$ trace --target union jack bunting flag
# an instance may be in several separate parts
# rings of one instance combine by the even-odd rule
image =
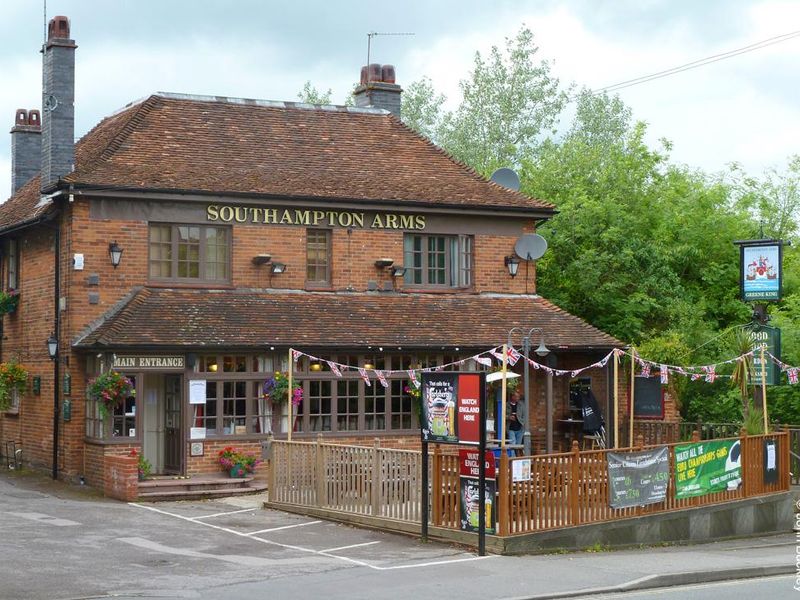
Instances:
[[[385,374],[384,372],[380,370],[376,370],[375,372],[377,376],[378,379],[384,388],[388,388],[388,383],[386,379]]]
[[[415,388],[419,388],[420,387],[420,383],[418,379],[414,370],[408,370],[407,372],[409,376],[411,381]]]
[[[790,384],[798,384],[798,373],[800,369],[796,368],[791,368],[787,370],[788,379]]]
[[[667,366],[662,364],[663,365],[659,365],[660,373],[660,381],[662,385],[667,385],[669,381],[669,372]]]
[[[368,375],[366,370],[363,368],[358,368],[358,371],[365,383],[368,387],[371,387],[371,382]]]
[[[330,369],[337,377],[341,377],[343,375],[342,374],[336,363],[329,361],[325,361],[328,365]]]
[[[477,362],[485,366],[491,366],[492,363],[490,357],[476,356],[472,358]]]
[[[293,362],[297,362],[300,357],[303,353],[300,351],[292,349],[291,352]]]
[[[510,365],[514,366],[522,356],[517,350],[510,346],[507,351],[507,358]]]
[[[640,361],[641,367],[641,376],[647,378],[649,378],[651,374],[651,367],[650,363],[642,361]]]
[[[705,371],[705,381],[709,383],[713,383],[718,375],[715,372],[715,365],[711,365],[703,368],[704,373]]]

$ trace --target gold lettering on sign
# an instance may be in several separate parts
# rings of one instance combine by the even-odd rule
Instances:
[[[365,212],[360,212],[311,210],[307,209],[286,209],[234,206],[211,204],[206,207],[206,217],[209,222],[221,221],[227,223],[273,224],[307,226],[322,226],[352,228],[365,228]],[[422,215],[391,213],[373,213],[368,227],[372,229],[413,230],[423,230],[426,226],[426,217]]]

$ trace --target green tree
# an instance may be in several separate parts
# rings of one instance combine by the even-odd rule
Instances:
[[[401,98],[401,117],[403,122],[412,129],[433,141],[437,140],[443,117],[443,111],[442,107],[447,98],[443,94],[437,94],[429,78],[425,77],[419,80],[411,83],[404,91]]]
[[[310,81],[306,81],[303,87],[297,95],[301,103],[324,105],[331,104],[332,91],[329,87],[328,91],[322,92],[312,85]]]

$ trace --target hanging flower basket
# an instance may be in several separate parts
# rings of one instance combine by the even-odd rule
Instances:
[[[98,403],[100,414],[104,418],[108,415],[113,413],[114,409],[122,405],[127,397],[135,396],[135,391],[132,381],[123,375],[115,371],[110,371],[90,380],[87,392],[89,399]]]
[[[11,395],[15,390],[20,394],[24,393],[27,383],[28,371],[13,360],[6,363],[0,363],[0,411],[5,411],[10,407],[11,401]]]
[[[6,291],[0,291],[0,316],[6,314],[10,314],[15,312],[18,306],[19,300],[19,292],[16,290],[10,290]]]
[[[289,398],[289,383],[287,374],[280,371],[276,371],[273,376],[265,381],[263,385],[263,393],[274,405],[282,405],[287,403]],[[292,388],[291,399],[293,406],[298,406],[302,403],[303,397],[303,392],[302,387],[293,384]]]

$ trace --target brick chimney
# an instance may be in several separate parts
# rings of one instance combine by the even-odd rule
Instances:
[[[70,23],[66,16],[57,16],[50,20],[48,27],[48,39],[44,46],[43,89],[43,123],[41,141],[41,189],[45,190],[74,170],[74,124],[75,54],[76,44],[70,37]]]
[[[387,110],[400,119],[401,107],[401,87],[395,83],[395,70],[393,65],[372,64],[362,67],[360,83],[354,91],[356,107],[373,107]]]
[[[41,164],[41,119],[39,110],[17,109],[14,126],[11,130],[11,191],[12,195],[39,172]]]

